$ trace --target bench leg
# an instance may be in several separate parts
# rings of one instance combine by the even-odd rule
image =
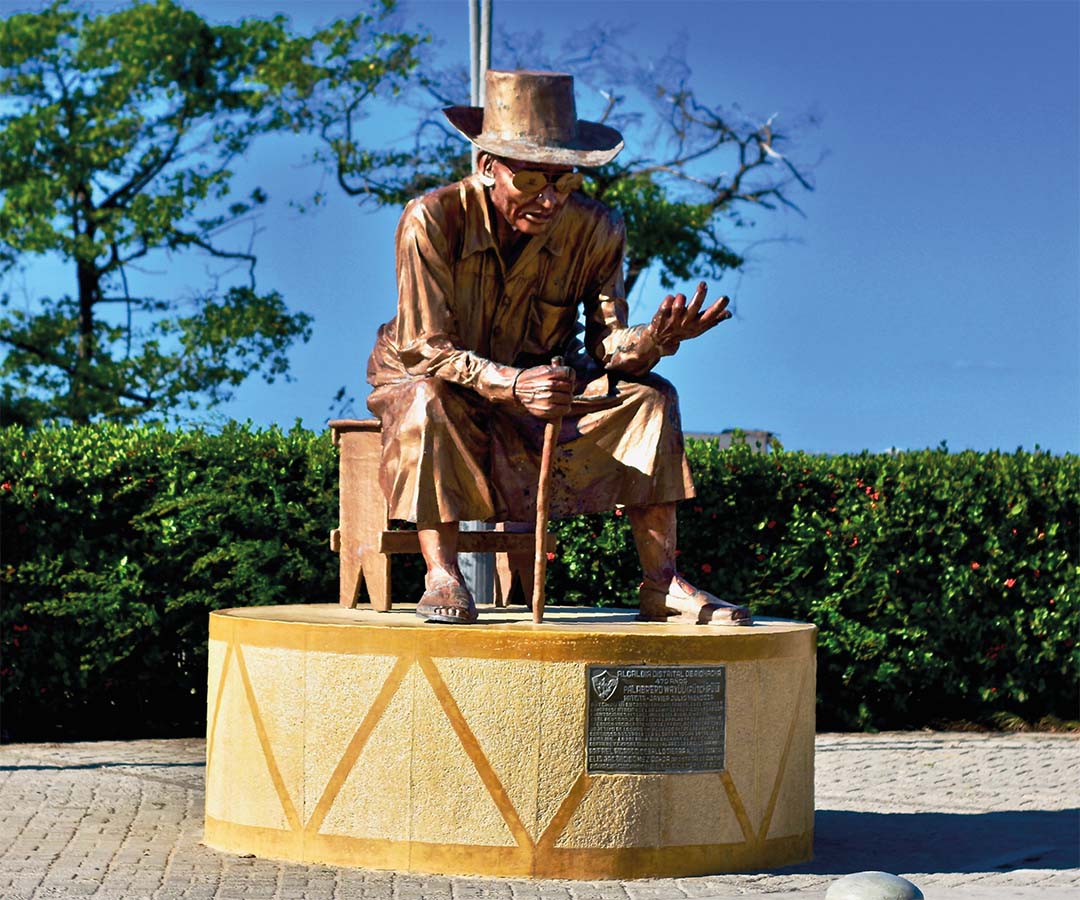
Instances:
[[[523,594],[521,601],[528,605],[532,597],[534,577],[533,557],[529,554],[517,553],[497,553],[496,558],[495,604],[498,608],[508,606],[515,574],[518,578]]]
[[[373,608],[384,612],[391,608],[390,589],[390,560],[379,551],[380,536],[389,524],[385,502],[379,486],[379,469],[381,462],[381,436],[378,430],[342,431],[339,435],[340,465],[340,503],[339,508],[340,552],[339,603],[348,608],[355,607],[359,599],[361,584],[365,585]]]

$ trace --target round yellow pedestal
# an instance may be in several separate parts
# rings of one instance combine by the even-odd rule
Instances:
[[[408,605],[383,614],[325,604],[224,610],[210,616],[205,844],[222,851],[303,861],[432,873],[588,879],[677,876],[773,868],[809,859],[812,852],[816,628],[809,624],[766,619],[742,628],[635,623],[631,611],[549,607],[542,626],[533,625],[527,611],[484,609],[480,624],[467,627],[423,624]],[[657,774],[598,774],[585,766],[587,670],[593,665],[724,665],[726,721],[722,771]]]

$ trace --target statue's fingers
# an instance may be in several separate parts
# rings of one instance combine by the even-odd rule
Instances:
[[[672,306],[675,302],[675,298],[670,294],[661,300],[656,312],[652,313],[652,326],[655,328],[661,328],[666,327],[671,320],[672,316]]]
[[[730,301],[728,297],[724,296],[719,299],[701,314],[698,323],[701,330],[706,330],[713,327],[726,319],[731,318],[731,314],[727,308]]]
[[[685,295],[680,293],[675,296],[672,308],[671,318],[673,327],[679,330],[683,330],[690,319],[687,308],[687,303]]]
[[[688,317],[697,317],[707,295],[707,284],[702,280],[699,284],[687,309]]]
[[[654,333],[661,335],[671,331],[673,323],[672,306],[675,302],[675,298],[671,296],[666,296],[653,316],[650,324]]]
[[[570,379],[562,378],[551,380],[545,383],[544,388],[546,396],[559,395],[569,395],[572,393],[573,383]]]
[[[565,394],[557,393],[545,398],[537,404],[536,413],[543,418],[553,418],[564,415],[568,412],[571,407],[572,398],[569,393]]]

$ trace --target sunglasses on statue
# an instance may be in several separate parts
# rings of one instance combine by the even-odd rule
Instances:
[[[538,193],[551,183],[559,193],[565,193],[577,190],[582,186],[584,179],[583,173],[575,172],[565,172],[552,175],[543,171],[522,169],[515,171],[511,169],[513,173],[512,184],[518,190],[524,193]]]

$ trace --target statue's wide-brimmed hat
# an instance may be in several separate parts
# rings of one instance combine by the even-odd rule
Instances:
[[[612,160],[623,149],[623,139],[618,131],[603,124],[577,119],[572,75],[550,72],[487,70],[485,107],[457,106],[444,109],[445,116],[459,132],[479,148],[501,157],[551,165],[598,167]]]

